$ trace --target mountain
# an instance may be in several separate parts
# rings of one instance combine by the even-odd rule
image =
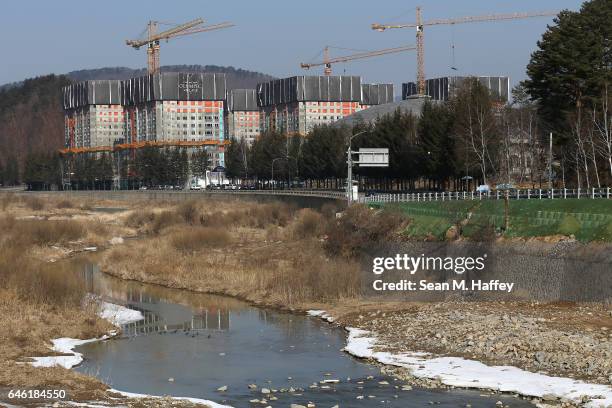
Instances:
[[[256,88],[257,83],[264,82],[274,79],[271,75],[230,67],[211,65],[169,65],[160,67],[162,72],[180,72],[203,73],[225,73],[226,75],[228,89]],[[74,81],[111,79],[127,79],[138,76],[146,75],[146,69],[135,69],[124,67],[108,67],[104,68],[80,70],[67,73],[66,76]]]
[[[20,169],[28,153],[44,153],[53,151],[62,147],[64,142],[64,123],[61,101],[61,88],[73,82],[100,79],[123,79],[146,74],[145,70],[122,67],[109,67],[105,68],[73,71],[63,75],[46,75],[0,86],[0,173],[15,161]],[[176,65],[162,67],[162,71],[171,72],[193,72],[226,73],[228,89],[247,88],[255,88],[257,83],[273,79],[273,77],[265,74],[229,67],[210,65]]]

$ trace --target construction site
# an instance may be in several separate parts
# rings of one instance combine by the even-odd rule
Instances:
[[[376,31],[406,28],[416,29],[416,44],[331,57],[329,45],[322,48],[322,60],[298,64],[304,70],[323,67],[323,75],[293,76],[258,84],[256,89],[228,89],[225,74],[160,72],[160,41],[232,27],[232,23],[204,25],[204,20],[198,19],[159,32],[159,22],[149,21],[142,38],[126,41],[126,45],[135,49],[147,47],[148,75],[124,80],[93,80],[73,84],[63,88],[63,105],[65,116],[65,146],[60,152],[68,158],[83,153],[110,153],[115,163],[115,180],[119,179],[121,158],[135,157],[135,151],[144,147],[175,148],[187,149],[191,153],[204,150],[208,156],[210,169],[225,165],[224,151],[229,141],[234,139],[251,145],[262,132],[274,131],[289,135],[307,135],[314,127],[348,119],[356,113],[375,107],[377,113],[394,110],[396,100],[393,84],[366,84],[360,76],[331,75],[334,64],[398,53],[416,51],[416,81],[402,83],[401,100],[415,100],[415,107],[424,99],[447,101],[453,97],[454,92],[467,77],[454,76],[426,80],[424,28],[430,26],[511,20],[553,15],[554,13],[515,13],[423,21],[421,9],[416,8],[416,23],[396,25],[372,24],[371,28]],[[480,76],[479,80],[499,103],[505,105],[510,101],[510,79],[506,76]]]

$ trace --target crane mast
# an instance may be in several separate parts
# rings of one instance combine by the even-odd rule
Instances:
[[[358,53],[350,55],[332,58],[330,58],[329,51],[329,46],[326,46],[323,50],[323,62],[305,63],[300,63],[300,68],[307,69],[320,66],[324,66],[324,75],[329,77],[332,73],[332,65],[336,63],[346,62],[359,59],[363,59],[378,56],[402,52],[414,50],[417,48],[413,46],[405,46]]]
[[[232,27],[234,24],[227,22],[206,26],[201,26],[204,22],[203,18],[199,18],[158,33],[158,28],[159,22],[155,21],[149,21],[146,28],[147,34],[145,39],[127,40],[125,44],[137,50],[141,47],[147,45],[148,74],[154,74],[160,72],[160,40],[168,40],[176,37],[193,34],[201,32],[210,31]]]
[[[445,19],[439,19],[423,22],[421,7],[416,7],[416,22],[414,23],[393,25],[389,24],[381,24],[375,23],[370,26],[373,30],[381,32],[389,29],[416,28],[417,58],[417,80],[418,92],[420,96],[425,95],[425,60],[424,27],[436,25],[450,25],[470,23],[512,20],[550,16],[554,16],[559,12],[547,11],[543,12],[525,13],[496,14],[479,16],[469,16],[457,18]]]

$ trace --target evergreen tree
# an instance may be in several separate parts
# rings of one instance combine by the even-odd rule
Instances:
[[[250,154],[249,148],[244,140],[239,141],[233,137],[230,139],[230,143],[225,150],[225,163],[226,175],[231,178],[236,178],[247,177],[249,173],[249,168],[248,166],[249,162],[248,157]]]
[[[554,19],[555,24],[549,27],[538,43],[538,49],[533,53],[527,69],[528,79],[525,83],[527,90],[533,99],[539,102],[538,106],[543,117],[549,124],[560,132],[565,133],[567,115],[579,105],[589,105],[600,99],[605,85],[612,83],[612,2],[608,0],[591,0],[584,3],[579,12],[563,11]]]
[[[204,178],[209,165],[209,159],[208,154],[204,148],[196,150],[191,156],[190,167],[191,173],[193,177]]]
[[[454,116],[453,112],[447,105],[435,104],[428,102],[423,105],[421,116],[418,125],[419,155],[423,164],[421,170],[424,175],[436,181],[440,188],[447,181],[457,173],[454,144],[455,140],[453,136]]]

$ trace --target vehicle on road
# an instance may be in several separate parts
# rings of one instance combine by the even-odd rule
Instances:
[[[480,185],[476,188],[476,192],[479,193],[483,193],[485,194],[490,192],[491,190],[490,186],[486,184],[482,184],[484,185]]]

